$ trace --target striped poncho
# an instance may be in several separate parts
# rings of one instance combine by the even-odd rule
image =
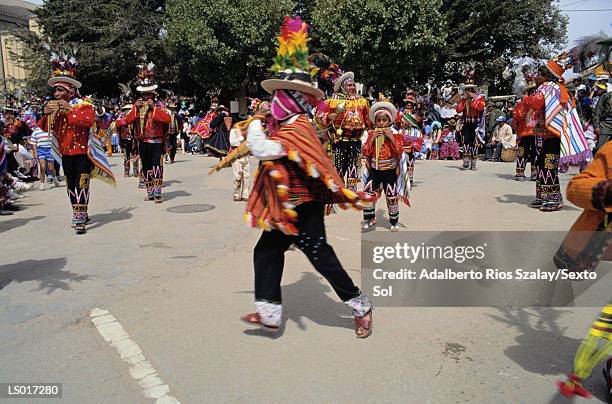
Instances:
[[[583,169],[592,158],[592,154],[587,142],[577,111],[573,105],[573,100],[567,100],[567,102],[563,102],[562,89],[558,83],[548,82],[541,85],[539,89],[544,94],[545,104],[545,122],[547,130],[557,136],[561,138],[561,155],[559,163],[559,172],[566,172],[570,165],[579,166]]]

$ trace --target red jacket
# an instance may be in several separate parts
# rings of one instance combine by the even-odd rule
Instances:
[[[132,139],[132,128],[126,121],[126,120],[125,116],[121,116],[123,117],[119,118],[115,121],[115,125],[117,129],[117,131],[121,139]]]
[[[526,126],[531,129],[531,134],[540,135],[548,138],[556,135],[546,130],[545,119],[545,98],[543,92],[537,91],[536,93],[530,96],[523,96],[522,101],[529,110],[529,112],[526,117]]]
[[[462,98],[459,102],[455,112],[459,113],[463,113],[464,122],[471,123],[478,123],[484,110],[485,106],[485,99],[483,95],[479,95],[470,101],[468,105],[468,98]]]
[[[74,106],[70,112],[57,112],[51,125],[51,129],[57,137],[61,154],[70,156],[87,154],[90,129],[95,121],[94,105],[83,103]],[[46,114],[40,121],[38,125],[43,131],[48,129],[47,123],[48,117]]]
[[[401,157],[404,150],[403,143],[403,137],[399,134],[393,134],[394,143],[387,138],[386,137],[380,151],[380,160],[390,160],[395,159],[398,163],[401,159]],[[370,130],[368,133],[368,137],[362,149],[362,155],[370,165],[374,161],[376,152],[375,143],[374,139],[379,134],[374,130]]]
[[[138,109],[135,104],[125,118],[125,122],[128,124],[134,124],[134,131],[137,139],[144,141],[163,142],[165,141],[167,131],[167,127],[171,120],[171,116],[165,109],[155,106],[147,110],[145,118],[144,117],[145,122],[143,126],[141,126],[141,121]],[[142,130],[144,125],[144,132]]]

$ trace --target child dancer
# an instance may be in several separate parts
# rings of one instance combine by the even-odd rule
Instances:
[[[362,149],[362,153],[364,160],[363,178],[364,192],[375,193],[379,198],[381,186],[385,193],[391,226],[390,230],[394,232],[398,231],[399,210],[398,199],[402,199],[408,206],[409,187],[408,166],[408,159],[404,152],[402,136],[393,132],[390,127],[398,112],[390,102],[376,102],[370,110],[370,119],[375,125],[375,129],[369,131],[367,139]],[[364,210],[364,222],[361,229],[367,230],[376,224],[375,211],[375,204]]]

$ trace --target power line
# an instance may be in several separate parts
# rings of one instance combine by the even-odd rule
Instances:
[[[593,12],[608,11],[612,11],[612,8],[608,8],[610,9],[576,9],[572,10],[562,9],[559,11],[566,12]]]
[[[580,1],[576,1],[565,4],[561,4],[560,7],[565,7],[573,5],[585,3],[586,1],[590,1],[588,0],[578,0]]]

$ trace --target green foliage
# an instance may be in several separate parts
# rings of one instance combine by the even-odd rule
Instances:
[[[448,29],[448,44],[440,58],[446,62],[446,75],[455,71],[459,62],[472,61],[476,62],[481,81],[486,81],[498,87],[504,87],[501,77],[502,71],[512,58],[522,56],[531,56],[535,58],[548,58],[564,46],[567,23],[567,18],[560,12],[556,2],[552,0],[444,0],[442,9]]]
[[[270,74],[279,26],[285,15],[298,14],[311,25],[311,51],[322,51],[345,69],[355,71],[359,81],[385,87],[409,85],[433,75],[442,78],[456,76],[464,62],[474,62],[480,81],[491,83],[502,91],[505,85],[500,74],[511,59],[518,56],[548,57],[564,44],[567,19],[560,12],[555,0],[195,0],[122,0],[95,2],[80,0],[47,0],[36,12],[45,35],[52,44],[78,43],[81,65],[79,73],[85,92],[101,95],[117,95],[117,82],[133,81],[140,58],[144,54],[157,65],[157,77],[162,87],[174,89],[177,93],[202,95],[211,89],[240,90],[252,93],[260,91],[258,82]],[[40,39],[28,34],[20,34],[30,48],[23,61],[34,72],[29,84],[34,90],[43,87],[49,72],[44,70],[48,57],[39,46]]]
[[[78,77],[84,84],[84,92],[102,95],[117,95],[117,82],[126,82],[134,79],[139,58],[145,55],[163,69],[158,70],[158,78],[163,81],[165,76],[163,68],[166,64],[157,62],[168,57],[161,34],[163,19],[163,2],[150,0],[135,1],[131,0],[111,0],[96,2],[81,0],[47,0],[36,12],[45,36],[50,38],[52,44],[76,44],[79,49],[78,56],[80,63]]]
[[[204,89],[216,87],[230,89],[246,88],[252,91],[256,90],[255,83],[263,78],[271,65],[275,52],[275,38],[283,18],[291,12],[294,3],[289,0],[279,0],[268,2],[257,0],[174,0],[168,4],[166,25],[167,23],[169,44],[181,54],[181,63],[185,65],[191,79]]]
[[[317,0],[315,7],[311,12],[312,20],[322,51],[341,64],[344,69],[355,71],[358,80],[367,82],[373,81],[383,86],[408,84],[417,79],[428,76],[431,66],[438,62],[438,56],[445,44],[446,38],[445,24],[440,12],[441,0]]]

